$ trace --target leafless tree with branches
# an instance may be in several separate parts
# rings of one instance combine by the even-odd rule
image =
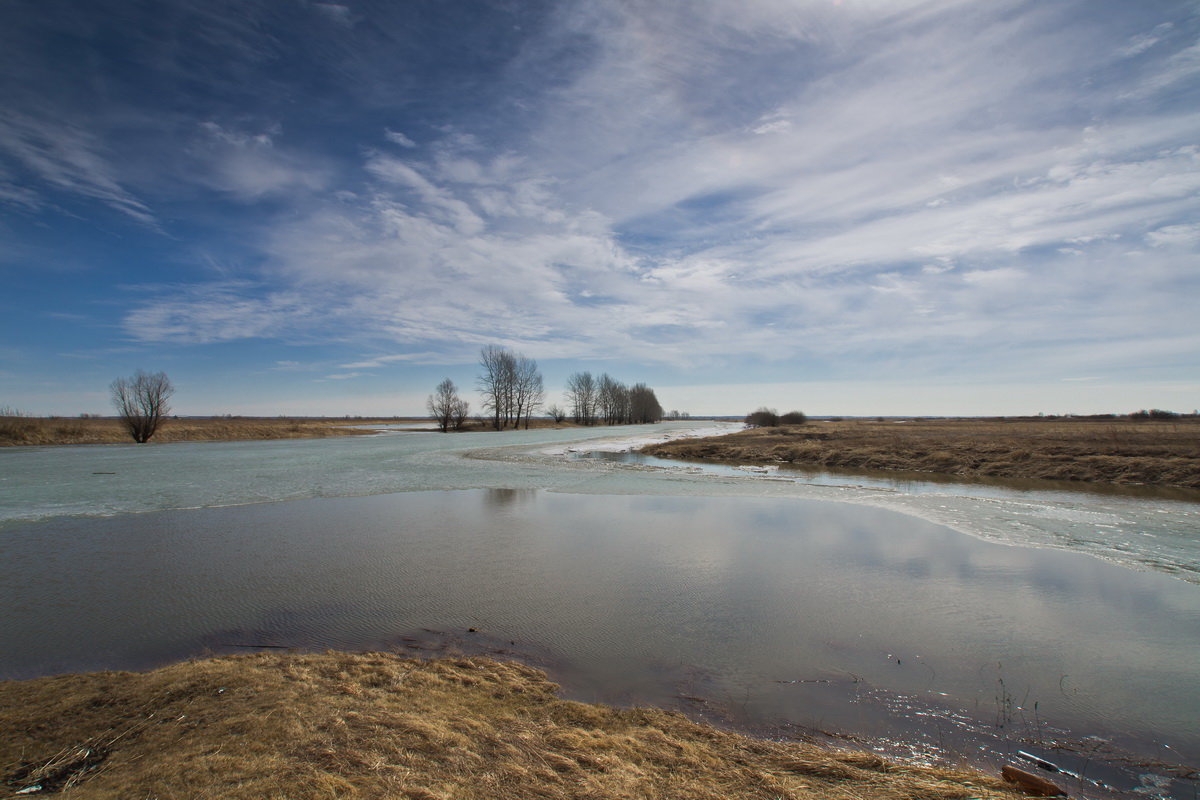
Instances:
[[[510,425],[520,427],[523,420],[527,429],[529,418],[544,401],[544,383],[536,361],[506,348],[489,344],[481,350],[480,362],[483,372],[477,380],[477,388],[483,399],[484,406],[490,413],[494,430],[502,430]]]
[[[477,389],[482,397],[484,408],[491,412],[493,428],[500,431],[507,422],[510,406],[512,378],[515,367],[515,359],[511,351],[497,345],[489,345],[482,348],[480,355],[480,365],[483,371],[477,380]]]
[[[574,420],[578,423],[590,425],[595,422],[596,390],[596,381],[590,372],[573,373],[567,380],[566,394],[571,407]]]
[[[643,424],[659,422],[663,416],[663,410],[653,390],[644,384],[639,383],[629,388],[630,422],[636,424]]]
[[[427,398],[427,408],[443,433],[447,432],[454,422],[458,405],[463,402],[457,394],[457,388],[450,378],[446,378],[436,388],[434,393]],[[455,427],[462,427],[461,423]],[[465,411],[462,416],[465,418]]]
[[[542,403],[545,397],[543,378],[534,360],[518,354],[515,359],[514,380],[515,420],[515,427],[520,427],[524,418],[524,427],[528,429],[530,417]]]
[[[450,420],[452,427],[456,430],[462,430],[469,415],[469,402],[459,398],[454,401],[451,411],[451,416]]]
[[[131,436],[138,444],[147,442],[157,430],[162,420],[170,411],[168,402],[175,390],[165,372],[148,373],[138,370],[132,378],[119,378],[113,381],[110,387],[113,402],[120,420]]]

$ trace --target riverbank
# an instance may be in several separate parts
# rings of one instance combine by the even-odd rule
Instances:
[[[293,439],[375,434],[372,425],[404,426],[407,422],[420,429],[430,425],[429,419],[396,417],[366,418],[262,417],[174,417],[166,419],[152,438],[151,443]],[[132,440],[118,419],[111,417],[16,417],[0,417],[0,446],[37,446],[91,444],[129,444]],[[550,420],[531,420],[530,427],[568,427],[571,423],[555,424]],[[466,430],[491,430],[490,425],[472,421]]]
[[[150,442],[157,443],[192,441],[222,441],[288,439],[370,434],[375,431],[351,427],[370,423],[393,424],[405,421],[399,418],[364,419],[272,417],[218,417],[166,418]],[[132,444],[131,437],[116,417],[1,417],[0,422],[0,446],[98,444]]]
[[[749,429],[724,436],[673,441],[644,447],[641,452],[662,457],[762,464],[792,464],[803,467],[908,471],[954,475],[1026,478],[1200,488],[1200,420],[1190,417],[1172,421],[1076,418],[1058,419],[966,418],[942,419],[812,421],[804,425]]]
[[[1015,798],[1001,781],[973,773],[896,764],[870,754],[830,752],[807,744],[763,741],[691,722],[679,714],[650,709],[620,709],[561,700],[545,674],[524,665],[473,657],[418,661],[382,653],[271,653],[184,662],[146,673],[109,672],[0,683],[0,783],[11,794],[39,786],[30,796],[59,791],[70,798],[187,797],[259,798],[264,797],[544,798],[611,797],[764,798]]]

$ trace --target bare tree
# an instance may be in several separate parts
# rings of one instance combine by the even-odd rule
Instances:
[[[589,425],[594,423],[595,419],[596,391],[596,381],[590,372],[573,373],[567,380],[567,395],[568,401],[572,408],[572,413],[576,422]]]
[[[514,403],[514,390],[516,359],[513,353],[506,348],[494,345],[489,345],[481,349],[480,364],[484,373],[477,379],[477,388],[483,399],[484,408],[491,412],[493,428],[498,431],[503,429],[512,418]]]
[[[435,393],[429,396],[427,400],[427,408],[434,419],[438,424],[442,432],[447,432],[452,424],[458,404],[462,402],[457,393],[457,388],[450,378],[446,378],[435,388]]]
[[[162,420],[170,411],[168,401],[175,391],[165,372],[149,373],[138,370],[132,378],[119,378],[113,381],[110,387],[113,402],[120,420],[136,443],[145,443],[154,435]]]
[[[555,424],[560,424],[566,419],[568,412],[556,404],[552,404],[546,407],[546,415],[551,418]]]
[[[536,361],[518,354],[515,361],[514,376],[514,394],[516,416],[515,426],[519,428],[523,417],[525,428],[528,429],[530,417],[544,401],[544,385],[543,378],[537,367]]]
[[[609,425],[628,423],[630,419],[630,389],[623,383],[614,379],[607,374],[603,374],[597,381],[596,396],[596,413]]]
[[[630,415],[630,422],[637,424],[653,423],[661,421],[663,414],[663,410],[653,390],[640,382],[629,389]]]
[[[452,407],[450,420],[452,427],[456,430],[462,430],[469,414],[469,403],[461,398],[456,398]]]
[[[482,396],[484,408],[490,412],[492,425],[495,430],[502,430],[509,425],[520,427],[523,419],[527,429],[530,417],[544,401],[544,383],[536,361],[506,348],[490,344],[481,350],[480,361],[483,373],[477,380],[477,388]]]
[[[615,414],[617,410],[619,389],[624,386],[604,372],[596,381],[596,400],[595,405],[597,416],[606,424],[616,424]]]

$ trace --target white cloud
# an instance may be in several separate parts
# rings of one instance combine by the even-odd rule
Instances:
[[[1122,57],[1127,58],[1139,55],[1157,45],[1174,27],[1174,23],[1166,22],[1156,26],[1152,31],[1132,36],[1124,47],[1118,49],[1117,54]]]
[[[0,202],[20,207],[27,211],[35,211],[43,205],[43,201],[35,191],[15,180],[9,172],[0,163]]]
[[[385,138],[394,143],[407,148],[415,148],[417,145],[413,140],[401,132],[389,130],[385,130]]]
[[[1191,224],[1168,225],[1146,233],[1146,239],[1153,247],[1188,247],[1194,250],[1200,245],[1200,223],[1189,223]]]
[[[1142,82],[1139,86],[1124,95],[1128,98],[1141,98],[1157,94],[1176,87],[1181,83],[1193,81],[1200,73],[1200,42],[1196,42],[1176,52],[1146,78]]]
[[[472,209],[468,203],[456,197],[449,189],[435,185],[406,162],[377,154],[367,162],[366,169],[376,176],[388,182],[408,187],[414,190],[421,201],[428,206],[438,210],[437,220],[449,222],[459,233],[469,235],[481,232],[485,223]]]
[[[236,283],[222,283],[179,290],[166,289],[161,296],[142,303],[124,318],[123,327],[132,339],[144,342],[175,342],[193,344],[205,344],[261,337],[285,337],[323,318],[320,304],[313,298],[306,298],[296,292],[274,292],[262,297],[248,296],[253,287]]]
[[[373,357],[368,359],[339,365],[342,369],[374,369],[393,364],[447,364],[446,354],[434,351],[420,352],[387,355]]]
[[[308,192],[290,216],[272,224],[260,243],[274,291],[240,287],[153,299],[126,321],[135,337],[213,341],[242,336],[296,337],[314,326],[369,333],[383,352],[339,365],[347,373],[409,363],[454,363],[486,342],[511,345],[538,358],[610,358],[711,367],[752,359],[815,362],[828,371],[862,368],[907,375],[973,369],[1037,371],[1051,381],[1082,371],[1100,376],[1135,365],[1152,347],[1163,364],[1177,361],[1197,337],[1181,297],[1195,291],[1196,218],[1200,160],[1194,147],[1200,116],[1189,109],[1143,117],[1116,102],[1136,76],[1101,93],[1080,90],[1115,59],[1113,51],[1063,33],[1056,9],[968,3],[815,5],[782,3],[695,6],[574,4],[559,11],[547,50],[574,36],[592,36],[596,60],[555,84],[541,103],[530,100],[522,130],[494,145],[454,130],[416,150],[408,136],[388,130],[384,136],[408,151],[366,152],[361,181],[334,196]],[[240,137],[220,127],[212,137],[283,172],[250,169],[248,181],[267,190],[320,188],[322,182],[288,172],[299,158],[280,158],[276,132]],[[1179,68],[1184,61],[1141,39],[1139,61]]]
[[[49,120],[28,115],[8,108],[0,117],[0,155],[6,155],[30,173],[50,186],[68,193],[97,200],[142,223],[155,226],[154,216],[148,207],[123,186],[117,176],[117,171],[109,161],[101,141],[87,130],[63,120]],[[30,208],[40,207],[47,202],[47,197],[26,185],[17,184],[0,171],[0,196]]]
[[[206,168],[197,177],[202,183],[246,201],[298,191],[305,193],[324,189],[331,179],[330,171],[323,165],[323,160],[278,147],[275,142],[282,132],[277,126],[257,133],[247,133],[208,120],[200,126],[205,136],[194,149]]]
[[[313,8],[326,17],[336,23],[345,27],[352,27],[354,23],[351,8],[345,5],[330,3],[314,3]]]

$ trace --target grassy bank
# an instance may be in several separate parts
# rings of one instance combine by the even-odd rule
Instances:
[[[393,425],[409,422],[424,425],[430,420],[422,418],[352,418],[264,417],[189,417],[166,419],[150,443],[318,438],[336,436],[370,434],[375,431],[350,427],[377,423]],[[0,446],[99,444],[127,444],[133,441],[116,418],[0,416]],[[556,424],[546,418],[530,421],[530,428],[574,426],[570,423]],[[491,430],[490,424],[473,421],[464,430]]]
[[[545,675],[526,666],[480,658],[414,661],[387,654],[259,654],[182,663],[147,673],[95,673],[0,684],[0,790],[12,793],[37,785],[64,798],[354,798],[806,798],[1012,798],[1002,783],[980,775],[893,764],[870,754],[831,753],[807,745],[757,740],[690,722],[678,714],[646,709],[619,709],[560,700]]]
[[[207,417],[203,418],[170,418],[165,420],[151,441],[155,443],[189,441],[248,440],[313,438],[371,433],[348,426],[375,422],[396,423],[397,419],[293,418],[281,417],[260,418],[250,417]],[[11,417],[0,417],[0,445],[44,445],[132,443],[132,439],[117,418],[33,417]]]
[[[799,466],[930,472],[956,475],[1048,479],[1200,488],[1200,420],[1189,418],[1172,421],[1074,418],[1062,419],[981,418],[977,419],[812,421],[806,425],[750,429],[723,436],[673,441],[649,446],[642,451],[657,456],[748,463],[794,464]]]

